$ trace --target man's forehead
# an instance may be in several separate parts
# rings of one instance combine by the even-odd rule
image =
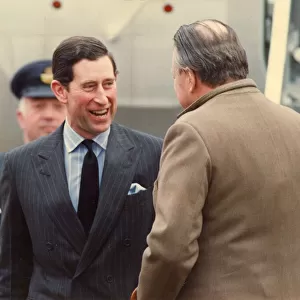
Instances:
[[[80,61],[73,66],[73,69],[74,79],[87,80],[93,80],[93,78],[105,77],[114,78],[114,72],[113,65],[109,57],[108,56],[104,56],[94,60],[92,60],[84,59]]]

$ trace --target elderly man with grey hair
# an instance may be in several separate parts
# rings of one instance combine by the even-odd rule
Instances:
[[[270,101],[258,90],[254,81],[247,78],[248,66],[246,54],[234,30],[222,22],[215,20],[205,20],[180,27],[174,38],[173,72],[175,92],[184,110],[166,134],[158,178],[154,187],[154,204],[156,215],[152,230],[147,238],[148,248],[144,251],[138,286],[130,298],[141,300],[229,300],[300,299],[300,217],[300,138],[300,115],[294,111]]]

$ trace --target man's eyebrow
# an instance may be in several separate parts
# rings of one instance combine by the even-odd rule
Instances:
[[[87,80],[83,82],[82,81],[81,85],[91,84],[95,84],[97,82],[94,80]]]
[[[94,84],[98,82],[95,80],[87,80],[83,82],[82,81],[81,85],[92,84]],[[113,81],[116,79],[113,77],[107,77],[109,78],[105,78],[103,81],[103,82],[108,81]]]

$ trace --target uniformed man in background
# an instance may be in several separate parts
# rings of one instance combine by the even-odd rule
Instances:
[[[58,101],[51,90],[50,85],[53,77],[52,73],[51,60],[39,60],[27,64],[18,70],[11,80],[11,91],[19,100],[19,105],[17,109],[17,119],[20,127],[23,132],[23,139],[24,143],[27,143],[52,132],[64,121],[66,115],[65,106]]]
[[[57,100],[50,87],[51,82],[53,78],[52,71],[52,64],[51,60],[37,60],[23,66],[15,73],[11,81],[10,87],[12,92],[19,101],[19,103],[16,114],[19,125],[23,133],[23,139],[24,143],[28,143],[41,137],[49,134],[59,127],[65,119],[66,115],[65,105],[62,104]],[[4,160],[4,153],[0,153],[0,178]],[[0,207],[0,221],[1,219],[1,205]]]

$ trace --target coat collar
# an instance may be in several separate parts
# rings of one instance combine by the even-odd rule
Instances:
[[[257,88],[256,84],[255,83],[252,79],[244,79],[232,82],[220,86],[214,89],[201,97],[194,102],[184,110],[176,117],[179,118],[188,112],[192,111],[201,106],[208,101],[213,98],[221,94],[243,88]]]

